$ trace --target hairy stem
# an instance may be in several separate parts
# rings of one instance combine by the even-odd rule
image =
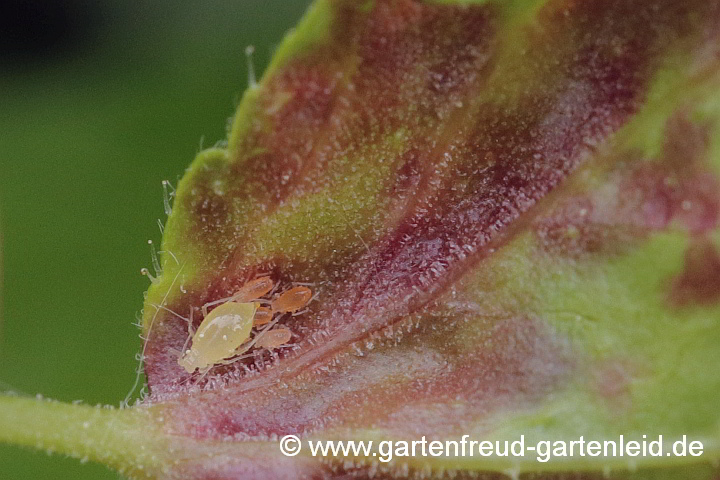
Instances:
[[[162,455],[166,441],[147,410],[136,408],[121,410],[110,407],[92,407],[84,405],[69,404],[39,398],[19,397],[0,395],[0,442],[25,446],[68,455],[86,461],[97,461],[133,478],[157,478],[167,468],[162,459],[167,459],[167,455]]]

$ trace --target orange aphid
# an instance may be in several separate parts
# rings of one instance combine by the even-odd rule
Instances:
[[[265,276],[249,281],[234,294],[232,301],[243,303],[262,297],[271,291],[275,284],[269,276]]]
[[[295,312],[301,309],[309,302],[312,297],[312,292],[309,287],[299,286],[291,289],[283,293],[271,303],[272,313],[276,313]]]
[[[272,320],[272,310],[267,307],[260,307],[256,310],[253,322],[253,326],[259,326],[264,325],[268,323]]]
[[[287,343],[292,338],[292,333],[289,329],[283,328],[277,328],[266,332],[261,336],[257,338],[256,347],[270,349],[275,348]]]
[[[231,296],[216,300],[205,304],[202,308],[204,315],[207,315],[207,309],[212,306],[229,302],[246,303],[260,298],[269,293],[274,288],[274,283],[269,276],[265,276],[249,281],[242,286],[236,293]]]

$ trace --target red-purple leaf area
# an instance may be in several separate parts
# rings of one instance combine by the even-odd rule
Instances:
[[[165,235],[165,274],[149,291],[145,312],[146,364],[151,408],[161,409],[167,433],[203,444],[201,455],[183,462],[183,478],[245,478],[349,473],[348,467],[302,456],[286,460],[271,441],[261,457],[253,456],[249,445],[289,433],[309,438],[459,438],[464,434],[492,438],[532,425],[535,432],[569,435],[624,433],[611,419],[623,418],[629,432],[716,435],[717,413],[697,419],[720,390],[717,375],[689,372],[665,401],[653,401],[665,382],[663,355],[671,360],[691,348],[696,337],[685,337],[685,350],[660,352],[651,345],[658,330],[668,340],[701,317],[704,322],[692,335],[717,340],[720,296],[718,148],[716,136],[720,2],[712,0],[501,1],[462,5],[401,0],[366,2],[333,0],[316,3],[304,24],[287,40],[261,84],[244,96],[227,149],[202,152],[181,183]],[[168,310],[201,323],[201,305],[227,296],[259,274],[270,274],[282,289],[306,281],[317,295],[306,312],[279,321],[293,332],[292,345],[213,368],[204,378],[184,372],[171,349],[181,349],[188,335],[185,321]],[[485,464],[476,459],[403,459],[388,466],[386,474],[403,475],[402,468],[498,470],[512,466],[512,458]],[[373,461],[350,468],[357,474],[379,466]],[[641,380],[654,386],[647,391],[635,384]],[[590,408],[600,418],[584,421]],[[600,470],[599,462],[581,468]]]

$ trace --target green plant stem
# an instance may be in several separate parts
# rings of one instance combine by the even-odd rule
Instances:
[[[68,455],[84,461],[97,461],[133,478],[157,478],[167,468],[163,461],[167,456],[162,454],[166,440],[147,410],[140,408],[118,409],[110,407],[92,407],[84,405],[70,404],[39,398],[0,395],[0,442],[15,444]]]

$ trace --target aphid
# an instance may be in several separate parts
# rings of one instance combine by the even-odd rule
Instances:
[[[212,306],[229,302],[236,302],[243,303],[252,301],[261,298],[270,292],[274,288],[274,283],[271,278],[266,276],[252,280],[246,283],[234,294],[232,296],[223,298],[204,304],[202,308],[203,313],[206,317],[208,308]]]
[[[208,315],[204,319],[192,336],[192,344],[190,348],[185,350],[178,362],[188,373],[193,373],[197,368],[206,373],[213,365],[232,363],[229,359],[247,350],[237,351],[249,339],[253,323],[253,319],[258,307],[258,303],[252,302],[241,303],[229,302],[217,307]]]
[[[301,286],[291,288],[291,289],[283,293],[271,303],[272,314],[289,312],[292,313],[297,311],[304,307],[309,302],[312,297],[312,292],[309,287]]]
[[[270,308],[261,306],[256,310],[253,323],[253,326],[260,326],[264,325],[268,323],[272,320],[272,311]]]
[[[191,374],[199,368],[203,375],[216,365],[226,365],[248,356],[240,356],[254,347],[272,349],[286,344],[292,338],[292,332],[285,327],[273,328],[285,313],[295,313],[309,303],[312,297],[312,292],[309,287],[301,286],[295,287],[281,294],[271,301],[261,299],[274,291],[275,285],[271,278],[266,276],[249,281],[231,296],[206,303],[201,307],[205,317],[196,331],[192,331],[192,314],[188,322],[188,338],[182,352],[179,355],[178,364]],[[254,327],[265,327],[251,338]],[[219,305],[209,313],[207,308]],[[187,350],[187,343],[192,340],[192,346]],[[267,302],[269,306],[261,306],[261,302]]]
[[[267,332],[263,335],[258,337],[258,339],[254,345],[260,348],[272,349],[287,343],[291,339],[292,335],[291,331],[286,328],[277,328]]]

